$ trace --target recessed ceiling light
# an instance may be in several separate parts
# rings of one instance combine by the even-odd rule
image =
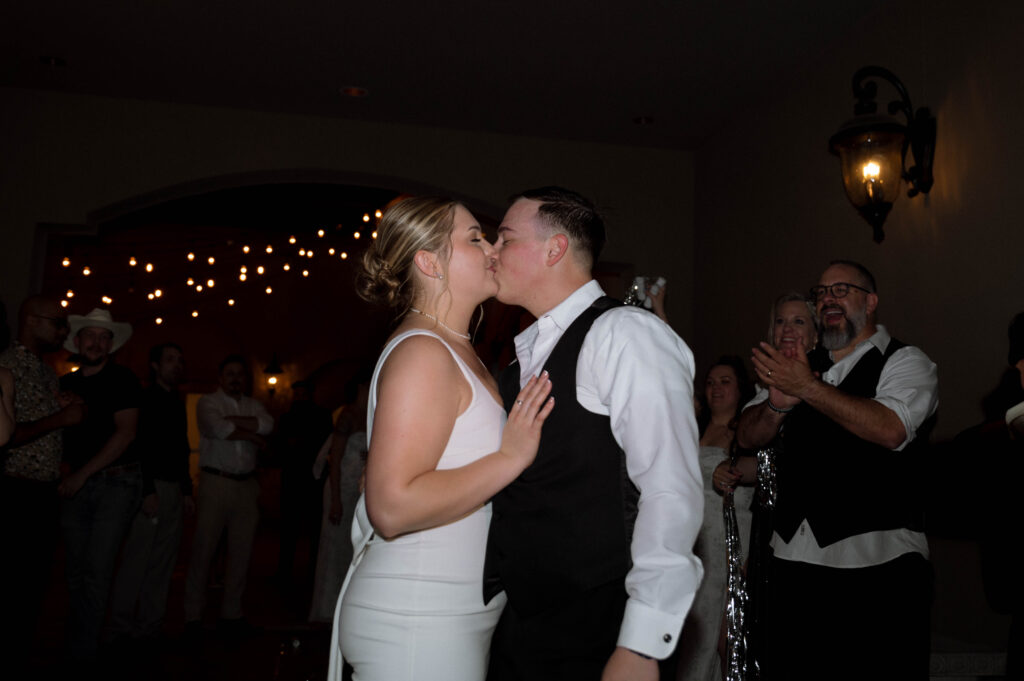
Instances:
[[[354,98],[363,98],[368,97],[369,93],[368,89],[358,86],[351,85],[349,86],[342,86],[338,91],[344,96]]]

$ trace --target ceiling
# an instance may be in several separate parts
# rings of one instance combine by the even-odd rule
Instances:
[[[383,0],[357,3],[340,0],[105,0],[5,3],[0,22],[0,86],[240,108],[675,149],[692,149],[723,123],[799,76],[834,41],[881,8],[885,0],[736,0],[634,0],[628,3],[605,0],[451,0],[441,3]],[[368,97],[349,97],[340,91],[348,85],[367,89]]]

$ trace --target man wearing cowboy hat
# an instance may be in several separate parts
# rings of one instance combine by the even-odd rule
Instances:
[[[78,358],[80,369],[61,377],[61,388],[82,398],[87,406],[86,420],[64,432],[64,462],[71,468],[57,489],[64,499],[61,521],[65,537],[70,608],[67,637],[70,656],[74,659],[87,660],[95,657],[118,549],[143,495],[143,478],[140,463],[130,447],[135,437],[140,393],[138,380],[130,370],[115,363],[110,356],[131,337],[131,325],[113,320],[108,310],[96,308],[86,316],[69,315],[70,334],[64,346]]]

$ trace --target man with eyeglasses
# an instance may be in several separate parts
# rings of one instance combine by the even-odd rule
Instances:
[[[6,555],[0,562],[0,580],[4,606],[0,610],[0,638],[9,652],[5,657],[13,667],[12,678],[17,678],[27,662],[38,617],[51,571],[57,535],[58,505],[57,491],[62,453],[61,429],[80,423],[85,413],[82,401],[59,392],[56,374],[43,360],[44,355],[59,350],[68,334],[67,314],[54,299],[32,295],[20,307],[17,339],[0,356],[0,366],[10,370],[14,381],[16,425],[8,446],[0,452],[0,543]]]
[[[924,462],[921,455],[938,401],[936,367],[921,350],[895,339],[876,321],[879,296],[873,275],[858,262],[834,260],[811,291],[821,325],[820,339],[833,364],[819,376],[811,371],[804,348],[787,354],[764,343],[753,350],[753,364],[764,387],[745,409],[738,427],[739,445],[756,450],[780,436],[778,470],[766,646],[765,678],[806,679],[821,677],[927,679],[929,672],[931,577],[919,481]]]

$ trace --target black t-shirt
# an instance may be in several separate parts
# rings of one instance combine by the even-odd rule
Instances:
[[[80,371],[67,374],[60,379],[61,389],[75,394],[83,398],[87,407],[87,413],[83,423],[64,429],[63,460],[71,466],[72,470],[77,470],[97,454],[115,432],[115,412],[140,407],[140,388],[138,380],[130,370],[109,360],[96,375],[86,376]],[[127,451],[112,465],[120,465],[138,460],[130,445]]]

